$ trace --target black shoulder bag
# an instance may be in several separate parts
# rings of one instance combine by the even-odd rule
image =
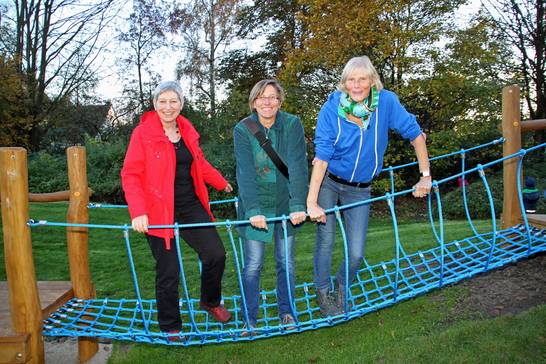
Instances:
[[[271,140],[267,138],[263,132],[259,128],[256,122],[250,118],[246,118],[242,121],[258,141],[260,146],[261,146],[270,158],[280,172],[289,180],[289,175],[287,166],[281,159],[272,146]]]

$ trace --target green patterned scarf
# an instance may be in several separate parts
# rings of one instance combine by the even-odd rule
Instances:
[[[353,101],[347,93],[342,93],[338,107],[338,115],[343,118],[347,119],[347,114],[350,114],[354,116],[362,119],[363,128],[368,129],[371,114],[376,110],[378,103],[379,97],[379,93],[376,87],[372,85],[370,93],[366,99],[359,103]]]

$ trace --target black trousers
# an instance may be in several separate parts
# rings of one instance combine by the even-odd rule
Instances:
[[[162,331],[181,330],[181,321],[179,307],[179,294],[180,272],[175,240],[171,239],[171,249],[167,250],[163,238],[147,235],[148,242],[156,262],[156,296],[159,326]],[[180,229],[180,235],[193,250],[197,252],[202,264],[201,285],[201,301],[207,305],[214,307],[219,305],[221,300],[221,282],[225,266],[226,255],[224,247],[215,227],[202,227],[198,228],[188,228]],[[175,221],[182,224],[205,222],[210,222],[210,217],[198,200],[194,204],[188,205],[179,211],[175,211]]]

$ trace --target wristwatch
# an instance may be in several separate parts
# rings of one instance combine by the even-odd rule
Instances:
[[[431,175],[430,176],[430,171],[428,170],[426,171],[424,171],[420,172],[422,177],[430,177]]]

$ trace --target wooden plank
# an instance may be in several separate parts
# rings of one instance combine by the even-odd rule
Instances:
[[[40,300],[42,307],[42,315],[44,319],[69,300],[74,297],[71,281],[39,281],[37,283]],[[0,337],[4,337],[14,335],[15,333],[12,328],[11,314],[8,297],[9,297],[8,286],[7,282],[0,282]]]
[[[42,314],[44,320],[52,313],[71,299],[74,298],[74,294],[71,282],[69,281],[44,281],[38,282],[38,286],[40,297],[42,304]]]
[[[31,359],[30,344],[29,346],[30,335],[26,334],[19,334],[17,335],[8,336],[4,337],[0,337],[0,364],[26,363]]]
[[[546,214],[527,214],[527,217],[529,224],[542,229],[546,229]],[[523,221],[524,220],[520,221],[523,222]]]

